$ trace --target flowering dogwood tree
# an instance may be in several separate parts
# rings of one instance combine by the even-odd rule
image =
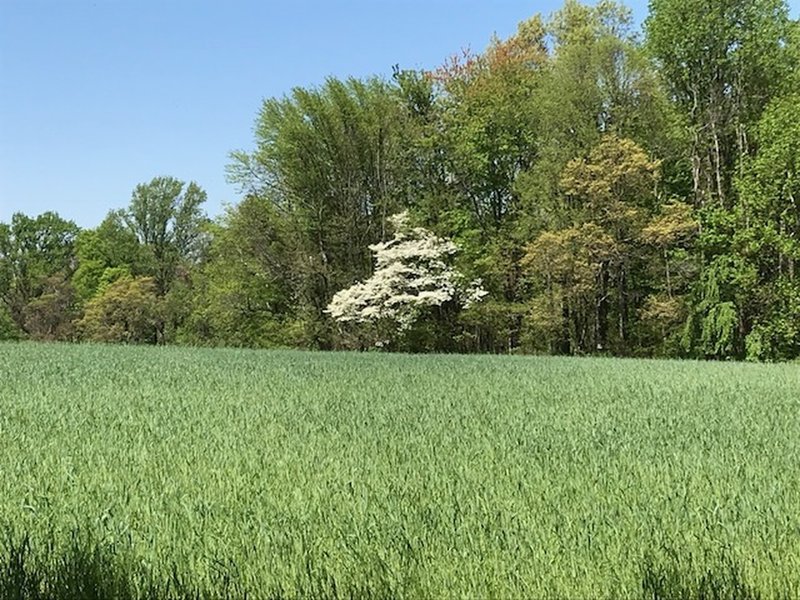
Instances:
[[[368,279],[336,293],[326,310],[337,322],[376,325],[387,324],[386,333],[398,335],[410,328],[426,309],[454,303],[463,309],[480,300],[488,293],[481,287],[480,279],[467,282],[462,274],[447,263],[459,249],[452,241],[442,239],[423,227],[411,227],[407,211],[389,218],[396,232],[392,240],[369,246],[375,257],[376,268],[373,275]],[[390,340],[380,339],[375,345],[384,345]]]

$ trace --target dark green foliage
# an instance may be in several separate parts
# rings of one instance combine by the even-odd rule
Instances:
[[[65,550],[59,550],[50,543],[45,553],[40,549],[37,557],[32,550],[30,538],[26,535],[16,539],[9,536],[0,559],[0,600],[132,600],[136,598],[149,598],[156,599],[172,597],[192,597],[158,592],[154,585],[137,593],[133,583],[111,548],[101,548],[96,544],[81,538],[74,532]]]
[[[2,304],[0,304],[0,340],[17,340],[22,337],[22,333],[12,318],[7,308]]]
[[[66,550],[57,549],[51,540],[47,548],[48,556],[35,556],[28,535],[7,539],[0,556],[0,600],[181,600],[269,598],[394,598],[406,596],[410,590],[395,587],[378,573],[359,575],[375,584],[356,587],[338,584],[334,575],[327,572],[324,565],[308,564],[305,578],[298,581],[295,590],[262,590],[257,594],[249,593],[231,577],[229,569],[221,562],[217,587],[213,590],[198,591],[174,566],[166,581],[143,581],[114,547],[102,547],[78,532],[73,532]],[[761,600],[764,596],[747,584],[741,570],[732,559],[721,559],[715,564],[705,564],[700,574],[694,574],[673,555],[668,559],[657,559],[649,554],[643,561],[641,581],[641,600]]]
[[[13,214],[10,224],[0,223],[0,302],[16,324],[16,329],[37,338],[47,338],[58,337],[55,330],[59,323],[69,323],[72,302],[68,297],[71,293],[67,280],[74,272],[74,246],[79,230],[75,224],[61,218],[55,213],[47,212],[33,219],[20,213]]]

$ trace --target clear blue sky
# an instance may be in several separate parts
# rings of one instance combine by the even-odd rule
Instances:
[[[32,215],[51,209],[85,227],[96,225],[110,209],[127,206],[133,186],[161,174],[198,182],[209,194],[208,213],[218,215],[223,204],[239,201],[234,188],[225,183],[224,170],[230,150],[253,148],[252,126],[262,99],[286,94],[292,87],[318,85],[327,76],[390,75],[393,64],[406,68],[433,68],[461,48],[484,49],[492,34],[510,36],[519,21],[537,12],[549,14],[561,6],[561,0],[312,0],[253,1],[227,0],[0,0],[0,221],[7,221],[15,210]],[[638,21],[646,14],[646,0],[629,2]],[[800,0],[792,0],[795,14]]]

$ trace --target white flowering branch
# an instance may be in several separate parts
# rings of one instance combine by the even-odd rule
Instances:
[[[420,227],[410,227],[408,213],[404,212],[389,218],[396,231],[394,238],[388,242],[371,245],[370,250],[374,253],[376,268],[371,278],[336,293],[326,310],[336,321],[343,323],[376,323],[384,320],[394,323],[396,334],[405,331],[417,320],[424,309],[439,306],[452,301],[465,308],[481,299],[488,294],[481,286],[480,279],[465,284],[464,276],[448,264],[448,260],[458,251],[458,247],[451,241],[440,238],[428,230]]]

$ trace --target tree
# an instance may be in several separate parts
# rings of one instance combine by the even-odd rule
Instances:
[[[546,345],[543,349],[553,353],[590,353],[603,348],[605,322],[600,306],[604,299],[602,295],[603,275],[611,263],[618,261],[619,249],[613,238],[594,222],[554,232],[545,232],[529,245],[523,264],[539,282],[541,292],[533,298],[530,325],[537,331]]]
[[[163,295],[168,292],[176,275],[176,269],[181,262],[190,264],[198,260],[205,246],[206,241],[202,231],[207,219],[201,207],[207,198],[206,194],[194,181],[188,184],[171,177],[156,177],[146,184],[136,185],[128,208],[117,214],[151,255],[153,265],[152,272],[159,294]]]
[[[293,249],[278,208],[267,200],[254,196],[248,196],[237,206],[230,209],[222,221],[215,229],[207,260],[198,273],[192,301],[192,313],[182,333],[184,339],[194,343],[260,347],[268,347],[303,344],[305,340],[304,322],[300,319],[296,291],[298,287]]]
[[[140,243],[136,236],[126,225],[118,212],[111,212],[97,228],[82,230],[76,238],[75,249],[78,266],[72,277],[72,282],[79,297],[85,301],[94,296],[99,289],[126,275],[141,276],[153,268],[149,263],[146,248]]]
[[[668,157],[679,142],[674,139],[672,122],[674,117],[667,98],[660,86],[657,74],[643,53],[634,31],[630,10],[615,2],[603,1],[591,6],[568,0],[546,25],[552,49],[550,61],[531,98],[532,110],[539,129],[538,159],[527,171],[521,174],[516,186],[523,206],[528,240],[541,229],[568,226],[569,218],[561,201],[561,176],[566,165],[575,158],[586,156],[607,133],[631,140],[651,154]]]
[[[800,355],[800,223],[800,94],[794,91],[775,99],[764,112],[757,131],[758,154],[743,164],[742,175],[736,182],[740,197],[736,213],[735,247],[756,272],[748,302],[743,306],[749,331],[744,332],[746,352],[749,358],[777,360],[793,358]]]
[[[6,306],[0,303],[0,341],[17,340],[22,337],[22,333],[12,318]]]
[[[403,105],[396,88],[377,78],[343,81],[330,78],[318,89],[295,88],[289,97],[267,100],[262,107],[256,122],[256,149],[253,153],[235,152],[229,170],[230,179],[241,186],[246,193],[272,202],[279,210],[298,260],[294,264],[298,277],[297,295],[309,322],[316,325],[315,343],[322,346],[330,345],[329,335],[325,330],[324,310],[335,291],[357,278],[368,275],[370,268],[368,245],[386,239],[385,218],[401,207],[406,197],[405,158],[399,150],[403,137]]]
[[[623,354],[630,345],[632,319],[641,301],[647,261],[642,245],[642,232],[659,205],[657,190],[660,162],[651,159],[643,149],[631,140],[606,133],[586,156],[569,161],[563,170],[560,183],[562,194],[560,211],[571,224],[564,228],[544,231],[529,245],[523,262],[535,291],[531,321],[535,328],[543,329],[543,339],[549,339],[548,351],[584,353],[611,349]]]
[[[25,315],[25,308],[32,301],[44,293],[55,277],[66,282],[75,267],[74,244],[79,229],[74,223],[63,219],[53,212],[47,212],[34,218],[18,213],[13,214],[10,224],[0,224],[0,300],[20,330],[28,332]]]
[[[86,304],[84,317],[76,324],[84,340],[100,342],[127,343],[158,343],[163,329],[163,309],[155,280],[149,277],[134,278],[125,276],[107,286],[100,294],[93,298]]]
[[[484,234],[484,240],[497,230],[514,210],[518,198],[514,185],[517,175],[529,167],[537,153],[537,124],[531,108],[531,97],[548,59],[544,25],[539,15],[520,23],[517,33],[506,40],[495,39],[483,55],[454,57],[431,75],[439,87],[440,117],[438,142],[445,150],[443,162],[448,184],[461,202],[462,207]]]
[[[729,208],[733,205],[731,190],[735,166],[753,151],[752,130],[767,103],[782,87],[791,64],[786,42],[789,31],[788,11],[785,0],[652,0],[646,24],[648,48],[657,61],[670,93],[685,116],[691,138],[691,164],[695,203],[700,206],[710,203]]]
[[[352,323],[370,328],[376,345],[383,346],[407,332],[426,311],[442,308],[449,304],[463,309],[487,295],[478,281],[467,283],[461,274],[448,265],[448,258],[457,252],[457,246],[451,242],[440,238],[424,228],[410,226],[408,214],[404,212],[394,216],[389,220],[396,230],[393,240],[369,246],[375,257],[376,268],[374,274],[368,279],[336,293],[326,311],[339,323]]]
[[[699,231],[699,224],[691,205],[680,200],[672,199],[661,207],[659,211],[641,232],[641,240],[656,252],[651,261],[651,278],[654,284],[650,293],[645,299],[639,314],[644,331],[645,345],[648,332],[657,336],[656,346],[661,346],[663,352],[674,352],[675,348],[667,348],[668,343],[676,347],[675,340],[688,315],[689,294],[692,283],[697,276],[697,262],[695,258],[693,245]]]
[[[44,341],[67,340],[72,340],[74,328],[72,322],[77,312],[77,306],[74,288],[69,281],[65,280],[62,275],[56,274],[46,279],[43,285],[42,293],[26,304],[23,310],[24,326],[25,330],[31,339]]]

